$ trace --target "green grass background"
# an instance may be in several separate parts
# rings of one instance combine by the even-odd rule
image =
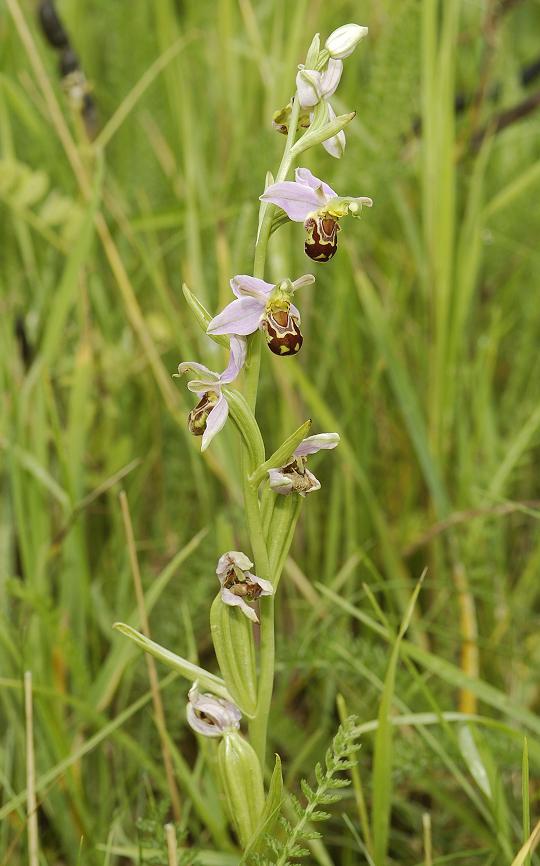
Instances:
[[[41,864],[165,863],[163,828],[169,802],[144,660],[110,627],[117,619],[139,624],[118,495],[127,490],[153,637],[178,653],[213,668],[207,613],[216,590],[215,559],[222,550],[247,546],[239,495],[238,444],[229,426],[201,460],[185,426],[192,396],[171,376],[180,360],[197,359],[221,370],[225,355],[198,330],[180,291],[184,280],[212,312],[229,300],[229,277],[251,271],[259,196],[267,170],[276,170],[284,140],[270,128],[272,113],[291,99],[295,70],[316,30],[325,35],[349,19],[370,26],[370,35],[347,62],[334,108],[357,111],[343,160],[334,161],[319,147],[304,162],[340,193],[372,196],[375,205],[360,221],[344,221],[336,259],[321,267],[304,258],[301,226],[287,225],[272,237],[268,274],[276,279],[316,271],[317,283],[301,296],[305,346],[295,360],[264,356],[258,413],[270,452],[308,416],[315,430],[339,430],[341,448],[311,462],[324,488],[307,500],[279,595],[278,674],[270,728],[272,749],[281,754],[290,791],[311,774],[338,725],[337,694],[366,727],[357,772],[310,863],[509,865],[540,814],[539,622],[540,268],[540,117],[534,113],[496,132],[493,119],[538,91],[538,81],[523,86],[520,71],[539,58],[540,3],[457,0],[294,0],[154,0],[63,0],[57,4],[93,89],[101,129],[92,145],[61,89],[54,54],[36,26],[34,3],[11,0],[0,8],[0,370],[1,392],[0,441],[0,865],[27,863],[23,671],[33,671],[34,730]],[[188,793],[194,789],[222,823],[210,751],[198,752],[183,715],[187,684],[175,678],[162,691],[184,808],[178,834],[205,864],[237,863],[206,829]],[[408,634],[400,646],[394,641],[412,591],[424,568],[426,575]],[[23,45],[11,15],[21,10],[31,38]],[[454,113],[455,96],[465,97],[465,111]],[[58,136],[65,122],[73,146]],[[460,711],[479,714],[468,725]]]

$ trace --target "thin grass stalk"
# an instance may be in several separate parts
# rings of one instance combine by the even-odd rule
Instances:
[[[27,813],[28,857],[29,866],[39,866],[39,837],[37,811],[37,802],[35,786],[35,766],[34,743],[32,687],[32,674],[29,670],[24,673],[24,685],[26,728],[26,743]]]
[[[157,727],[161,742],[161,750],[173,812],[176,821],[180,821],[182,812],[179,792],[176,782],[168,743],[164,735],[166,724],[164,709],[159,689],[157,672],[154,659],[150,654],[146,654],[146,659],[154,709]],[[150,631],[135,541],[129,506],[126,494],[123,490],[120,494],[120,502],[125,533],[140,622],[142,631],[146,637],[150,638]]]

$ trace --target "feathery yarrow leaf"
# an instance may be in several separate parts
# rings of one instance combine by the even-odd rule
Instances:
[[[280,825],[284,831],[282,838],[272,840],[270,846],[274,858],[272,862],[273,866],[292,866],[292,862],[309,855],[304,843],[320,838],[320,834],[311,828],[309,824],[325,821],[331,817],[330,813],[319,809],[319,805],[327,805],[342,799],[336,789],[341,789],[350,784],[350,780],[336,775],[352,768],[356,762],[349,757],[361,747],[358,741],[360,734],[356,716],[349,716],[339,728],[325,756],[325,771],[319,762],[315,767],[314,773],[318,788],[314,789],[306,780],[301,780],[300,786],[306,801],[304,809],[295,795],[291,794],[289,801],[298,820],[295,826],[285,819],[280,819]]]

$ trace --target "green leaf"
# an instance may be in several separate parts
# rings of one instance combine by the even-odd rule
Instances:
[[[185,283],[183,283],[182,290],[189,307],[201,329],[206,333],[208,325],[213,317],[210,314]],[[206,334],[217,343],[225,347],[229,348],[229,340],[227,336],[223,335],[214,335]]]
[[[168,650],[125,623],[116,622],[112,627],[134,642],[146,652],[180,673],[187,679],[192,682],[198,681],[201,687],[210,691],[216,695],[229,701],[233,700],[222,679]]]
[[[458,738],[461,752],[469,770],[476,783],[489,800],[493,797],[492,792],[487,771],[475,741],[473,735],[470,725],[462,725],[459,730]]]
[[[282,802],[283,792],[283,782],[280,756],[276,754],[275,764],[270,783],[269,789],[261,819],[253,836],[245,850],[243,857],[239,865],[240,866],[249,862],[248,858],[262,849],[264,840],[266,835],[271,833],[279,817]]]
[[[331,138],[344,129],[347,124],[355,117],[356,112],[352,112],[339,116],[315,130],[311,128],[302,138],[300,138],[291,150],[291,156],[294,160],[303,152],[309,148],[319,144]]]

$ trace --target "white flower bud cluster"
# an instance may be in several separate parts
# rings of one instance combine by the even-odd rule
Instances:
[[[301,108],[310,112],[310,119],[313,124],[315,108],[322,104],[325,110],[324,122],[334,121],[336,116],[329,100],[339,85],[343,69],[343,59],[351,55],[359,41],[367,35],[369,28],[351,23],[339,27],[329,35],[322,50],[319,50],[319,35],[315,37],[308,52],[305,65],[300,65],[296,80],[297,93]],[[334,158],[340,158],[344,152],[346,141],[344,132],[341,130],[323,142],[323,146]]]

